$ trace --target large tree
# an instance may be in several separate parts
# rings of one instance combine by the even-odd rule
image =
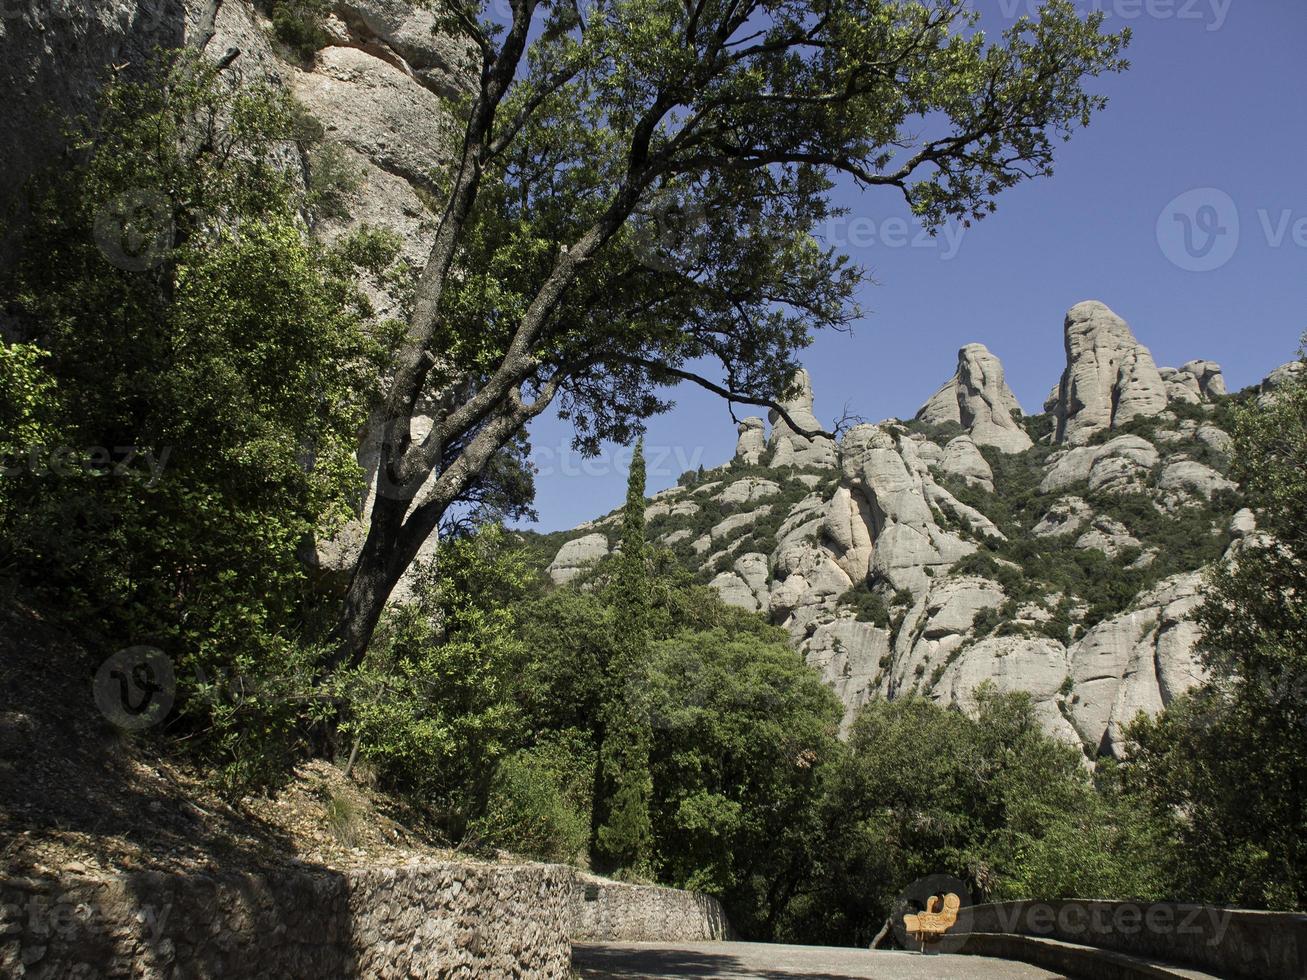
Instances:
[[[463,497],[475,492],[503,448],[553,402],[575,423],[577,448],[593,453],[603,440],[628,441],[648,416],[667,407],[658,388],[689,379],[739,403],[777,407],[813,328],[842,326],[857,314],[851,298],[863,275],[838,250],[814,239],[813,228],[836,214],[829,193],[837,176],[898,192],[927,227],[985,216],[999,190],[1052,170],[1053,144],[1087,122],[1106,100],[1083,89],[1085,79],[1121,69],[1126,35],[1101,34],[1101,14],[1079,19],[1068,0],[1049,0],[1038,19],[1019,19],[993,44],[977,28],[965,0],[693,0],[509,0],[507,23],[494,25],[474,2],[448,0],[444,28],[466,39],[478,62],[461,141],[441,188],[443,210],[379,416],[380,462],[369,530],[344,606],[336,662],[358,661],[390,592],[423,543]],[[412,421],[418,412],[431,416],[429,432],[418,439]]]
[[[1257,516],[1258,534],[1243,538],[1229,558],[1210,569],[1207,596],[1196,617],[1204,633],[1200,648],[1208,674],[1205,682],[1152,720],[1141,716],[1129,730],[1133,750],[1125,770],[1126,784],[1143,798],[1175,840],[1175,892],[1202,900],[1255,907],[1300,909],[1307,906],[1307,732],[1307,381],[1302,373],[1264,402],[1245,407],[1237,413],[1231,467]]]

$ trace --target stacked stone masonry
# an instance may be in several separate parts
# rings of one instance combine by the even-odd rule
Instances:
[[[131,977],[158,980],[219,977],[258,980],[321,980],[325,978],[566,978],[570,971],[570,939],[720,939],[730,934],[725,915],[715,899],[671,889],[614,883],[555,865],[499,865],[427,861],[399,867],[335,871],[308,868],[267,874],[173,875],[142,872],[103,878],[0,879],[0,977],[39,980]]]

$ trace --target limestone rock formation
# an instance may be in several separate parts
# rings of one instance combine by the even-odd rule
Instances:
[[[596,532],[565,542],[547,569],[550,578],[557,585],[565,584],[588,570],[609,553],[608,540],[605,534]]]
[[[1173,458],[1164,467],[1157,481],[1158,487],[1164,490],[1199,495],[1209,501],[1215,492],[1223,490],[1234,490],[1237,485],[1207,465],[1185,458]]]
[[[1097,432],[1115,428],[1135,417],[1155,415],[1165,409],[1167,402],[1166,387],[1148,350],[1137,341],[1126,322],[1100,301],[1089,301],[1076,304],[1067,314],[1064,327],[1067,362],[1053,411],[1057,419],[1056,440],[1076,447],[1089,442]]]
[[[1301,378],[1307,371],[1307,360],[1294,360],[1278,367],[1262,380],[1259,387],[1259,402],[1266,404],[1273,402],[1279,390]]]
[[[953,439],[945,445],[938,467],[943,473],[990,492],[994,489],[992,469],[970,436],[964,435]]]
[[[1049,457],[1045,475],[1039,487],[1041,493],[1050,493],[1068,489],[1082,482],[1086,483],[1090,490],[1117,492],[1135,490],[1146,482],[1159,458],[1158,450],[1144,438],[1123,434],[1100,446],[1081,446],[1059,452]]]
[[[1228,474],[1231,440],[1219,412],[1197,413],[1177,403],[1208,404],[1224,397],[1220,368],[1211,362],[1190,362],[1163,377],[1122,321],[1101,304],[1080,304],[1068,318],[1068,366],[1051,402],[1062,440],[996,456],[977,435],[983,411],[967,409],[963,391],[984,392],[983,402],[996,410],[1006,389],[982,347],[963,348],[956,377],[907,424],[896,419],[856,426],[830,445],[799,438],[774,419],[769,452],[763,452],[761,420],[742,423],[736,458],[705,481],[659,493],[647,509],[651,538],[674,552],[729,603],[765,616],[786,630],[794,646],[844,702],[846,727],[867,700],[920,694],[970,712],[982,683],[1030,693],[1044,729],[1093,758],[1121,753],[1124,729],[1139,711],[1156,712],[1202,677],[1193,613],[1201,599],[1203,564],[1258,538],[1253,513],[1240,509]],[[811,425],[811,387],[803,375],[792,408],[800,425]],[[940,445],[926,426],[965,420],[969,430]],[[570,547],[606,552],[606,540],[587,525]],[[1115,589],[1115,572],[1143,583],[1129,603]],[[1300,368],[1285,367],[1264,385],[1269,396]],[[550,572],[578,566],[577,554],[561,552]],[[1152,419],[1128,432],[1113,431],[1131,418]],[[1176,560],[1191,544],[1204,558]],[[1167,382],[1182,389],[1168,408]]]
[[[446,33],[440,31],[436,9],[406,0],[338,0],[336,8],[359,44],[373,48],[379,43],[389,49],[388,54],[403,59],[403,67],[421,79],[425,86],[446,98],[456,98],[470,92],[477,67],[472,47],[460,44]]]
[[[959,350],[957,370],[954,375],[917,413],[916,419],[933,423],[953,422],[965,427],[976,445],[992,446],[1014,454],[1032,446],[1032,440],[1013,416],[1021,414],[1020,405],[1005,380],[1002,364],[984,345],[972,342]]]
[[[758,501],[774,495],[779,492],[779,487],[775,482],[764,479],[756,479],[746,478],[729,484],[712,498],[723,504],[742,504]]]
[[[1040,537],[1051,537],[1061,535],[1069,535],[1080,531],[1093,516],[1093,509],[1079,496],[1067,496],[1059,499],[1048,509],[1040,520],[1031,530],[1034,535]]]
[[[1096,750],[1121,755],[1124,730],[1140,711],[1153,715],[1201,680],[1202,670],[1195,652],[1199,631],[1191,616],[1200,601],[1201,574],[1191,573],[1170,578],[1137,600],[1133,609],[1099,624],[1069,650],[1072,697],[1068,704],[1069,717],[1085,743]]]
[[[449,158],[454,135],[452,117],[441,98],[381,58],[355,47],[331,46],[320,52],[313,72],[297,72],[291,85],[296,96],[326,128],[327,137],[351,147],[384,172],[394,174],[419,187],[434,188]]]
[[[775,410],[768,413],[772,428],[769,442],[773,452],[772,466],[818,467],[823,468],[836,466],[835,442],[825,436],[809,437],[793,430]],[[814,400],[810,376],[801,368],[792,383],[793,395],[779,402],[796,425],[807,432],[824,429],[813,412]]]
[[[1140,543],[1121,522],[1106,516],[1099,516],[1093,520],[1088,529],[1078,537],[1075,543],[1078,548],[1099,550],[1113,559],[1128,549],[1138,548]]]
[[[750,416],[742,420],[737,427],[738,437],[735,458],[747,465],[756,465],[760,463],[766,451],[766,442],[764,422],[762,418],[755,416]]]
[[[1046,732],[1070,744],[1083,747],[1078,732],[1063,714],[1064,697],[1062,689],[1068,675],[1068,652],[1057,640],[1040,637],[1003,636],[986,638],[968,649],[946,672],[939,685],[948,701],[969,712],[975,712],[975,690],[988,680],[1001,691],[1024,691],[1031,695],[1037,716]]]
[[[895,587],[915,592],[924,591],[929,578],[926,570],[947,566],[975,550],[976,546],[939,527],[926,494],[936,490],[939,496],[952,496],[936,486],[910,439],[896,441],[888,431],[875,425],[859,425],[847,433],[843,441],[843,470],[846,484],[864,499],[871,515],[874,546],[870,573],[883,577]]]
[[[1223,377],[1221,366],[1215,362],[1200,359],[1187,362],[1181,367],[1180,371],[1196,379],[1204,401],[1209,402],[1228,393]]]

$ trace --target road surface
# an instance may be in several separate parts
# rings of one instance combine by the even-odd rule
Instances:
[[[1061,975],[1019,962],[971,956],[941,954],[925,956],[908,952],[733,942],[706,942],[702,943],[613,943],[599,944],[577,943],[573,945],[573,965],[580,977],[589,980],[632,978],[647,980],[688,977],[721,980],[789,980],[798,976],[815,980],[1064,980]]]

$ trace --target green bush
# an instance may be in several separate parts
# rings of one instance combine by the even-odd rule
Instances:
[[[865,582],[861,582],[841,595],[837,604],[842,607],[853,610],[857,621],[870,623],[879,627],[888,629],[891,624],[889,608],[884,599]]]
[[[312,589],[300,555],[306,542],[335,528],[360,496],[363,476],[353,455],[382,353],[364,332],[365,307],[348,260],[307,240],[300,215],[301,195],[273,157],[274,147],[295,135],[297,112],[285,92],[255,85],[231,89],[200,64],[186,59],[157,66],[150,82],[108,86],[93,130],[78,135],[72,163],[37,186],[10,293],[47,379],[34,397],[71,455],[68,465],[28,471],[7,487],[6,506],[20,516],[3,530],[26,587],[55,601],[73,623],[95,624],[91,644],[113,647],[144,643],[162,648],[178,665],[179,712],[173,721],[191,735],[186,744],[221,760],[229,785],[272,778],[295,749],[315,643],[332,611]]]
[[[483,808],[497,761],[522,742],[524,729],[516,692],[528,653],[519,636],[514,605],[530,574],[525,555],[497,527],[488,527],[474,537],[443,542],[438,561],[421,570],[416,586],[416,601],[389,608],[361,668],[336,680],[350,714],[343,730],[358,741],[361,756],[371,764],[382,786],[426,809],[453,839],[460,839]]]
[[[18,481],[31,478],[32,453],[43,454],[56,445],[55,419],[59,413],[57,384],[41,365],[44,355],[40,348],[30,345],[17,344],[9,345],[0,340],[0,538],[4,536],[8,506],[8,499]]]
[[[503,758],[498,764],[484,813],[472,823],[471,836],[476,841],[542,860],[575,863],[584,859],[589,843],[595,759],[594,749],[586,736],[573,730],[550,734],[534,747],[518,750]]]
[[[779,914],[776,936],[779,940],[866,946],[893,909],[896,897],[914,880],[932,874],[950,873],[970,885],[973,899],[1085,897],[1157,897],[1164,874],[1157,840],[1114,794],[1097,792],[1083,766],[1079,752],[1044,733],[1028,694],[1001,694],[990,684],[976,691],[977,709],[974,718],[917,696],[871,701],[861,709],[848,736],[847,749],[828,773],[806,877]]]
[[[316,52],[331,42],[324,26],[325,20],[331,8],[327,0],[269,0],[268,9],[275,38],[294,56],[304,63],[310,61]]]

